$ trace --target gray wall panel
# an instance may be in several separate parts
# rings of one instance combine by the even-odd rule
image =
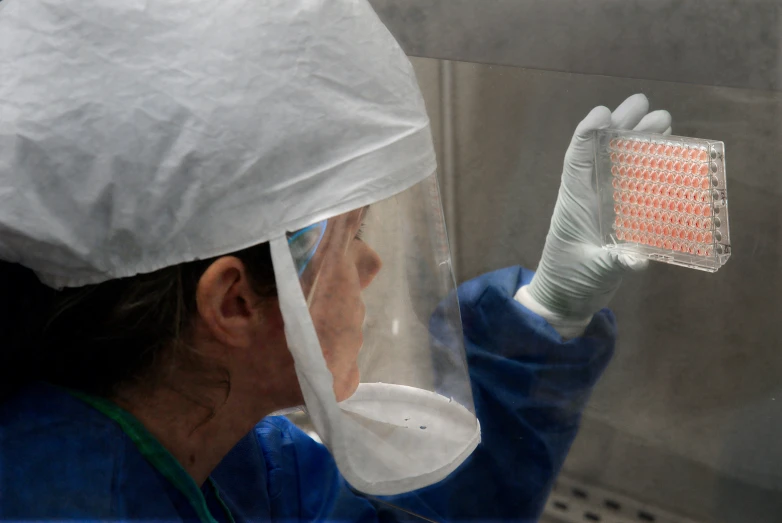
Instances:
[[[434,58],[518,66],[529,68],[757,89],[782,89],[782,2],[774,0],[604,0],[597,2],[580,0],[370,0],[380,16],[410,55]]]

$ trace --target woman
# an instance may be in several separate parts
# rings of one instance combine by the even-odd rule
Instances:
[[[156,2],[5,0],[0,7],[0,42],[2,46],[0,98],[0,257],[3,261],[3,398],[0,408],[0,516],[5,519],[320,520],[535,520],[576,431],[582,407],[613,351],[614,322],[605,307],[626,270],[641,268],[635,260],[615,258],[598,247],[592,183],[592,131],[609,126],[669,133],[670,117],[665,111],[650,112],[642,94],[630,98],[613,113],[599,106],[579,125],[566,156],[560,193],[538,273],[514,267],[478,278],[453,291],[428,120],[408,60],[365,2],[349,0],[194,3],[175,0]],[[325,446],[314,442],[282,417],[269,415],[305,403]]]

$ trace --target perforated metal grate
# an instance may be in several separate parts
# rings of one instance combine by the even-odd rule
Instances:
[[[585,484],[577,480],[560,475],[545,508],[541,522],[553,523],[699,523],[699,522],[641,502],[630,497],[612,492],[606,489]]]

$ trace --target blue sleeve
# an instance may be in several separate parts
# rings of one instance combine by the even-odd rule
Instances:
[[[279,516],[284,518],[341,521],[393,521],[418,520],[407,515],[413,513],[438,521],[537,521],[552,485],[578,430],[581,413],[592,389],[612,356],[616,329],[613,315],[607,310],[597,314],[582,337],[564,342],[548,323],[519,304],[513,297],[518,289],[532,278],[532,273],[518,266],[483,275],[460,286],[459,295],[474,402],[482,430],[482,442],[462,466],[440,483],[412,493],[369,501],[353,493],[339,474],[328,452],[284,420],[272,418],[257,429],[264,453],[280,453],[274,458],[280,465],[270,471],[270,490],[280,485],[270,496],[277,499]],[[267,455],[267,466],[272,467],[272,461]]]

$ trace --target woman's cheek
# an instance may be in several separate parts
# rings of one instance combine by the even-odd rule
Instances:
[[[335,395],[338,402],[343,401],[349,398],[354,394],[360,383],[360,374],[357,363],[355,361],[352,366],[344,374],[340,380],[335,379],[334,386]]]

